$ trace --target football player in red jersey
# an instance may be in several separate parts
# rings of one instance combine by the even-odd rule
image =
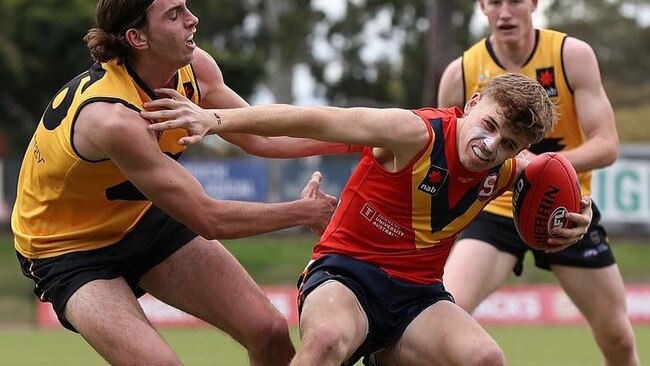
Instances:
[[[530,155],[546,152],[557,152],[563,155],[572,163],[579,175],[582,195],[591,195],[591,171],[612,164],[618,155],[618,140],[613,111],[602,84],[597,60],[593,50],[587,43],[557,31],[533,28],[532,15],[538,4],[538,0],[479,0],[479,4],[489,23],[490,35],[475,44],[449,65],[443,75],[439,90],[438,107],[460,106],[494,76],[508,72],[517,72],[540,82],[558,108],[558,124],[551,134],[527,150]],[[601,224],[598,208],[594,204],[592,224],[583,240],[563,251],[553,253],[531,250],[536,266],[552,272],[564,290],[584,315],[602,352],[605,365],[635,366],[639,364],[633,329],[627,313],[624,284],[610,246],[606,232]],[[490,204],[462,234],[447,263],[444,280],[448,290],[454,294],[457,304],[472,313],[480,303],[504,283],[512,271],[519,276],[523,269],[523,258],[530,249],[523,243],[516,231],[512,217],[511,196],[507,194]]]
[[[294,136],[350,145],[350,150],[362,150],[362,157],[346,185],[332,220],[316,246],[310,261],[301,277],[299,301],[302,346],[292,365],[352,365],[360,358],[380,364],[432,365],[436,364],[503,365],[506,360],[500,348],[472,317],[456,305],[442,283],[443,267],[456,236],[491,200],[511,188],[516,175],[528,164],[524,157],[515,158],[520,152],[546,135],[556,122],[555,110],[545,90],[536,82],[517,74],[506,74],[492,80],[483,91],[467,102],[464,115],[458,108],[440,109],[426,108],[417,110],[357,108],[301,107],[274,105],[225,110],[203,110],[172,90],[158,90],[171,98],[157,100],[144,105],[152,111],[140,113],[143,117],[157,122],[148,127],[156,131],[181,127],[189,131],[180,144],[197,143],[206,133],[243,132],[268,136]],[[590,201],[585,197],[582,212],[568,215],[577,226],[572,229],[556,229],[558,237],[548,242],[560,249],[582,238],[591,219]],[[310,153],[329,153],[326,147]]]

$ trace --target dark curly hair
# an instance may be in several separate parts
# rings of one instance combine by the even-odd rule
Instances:
[[[133,28],[147,28],[148,8],[155,0],[99,0],[96,7],[96,12],[97,26],[89,30],[84,39],[93,59],[100,62],[106,62],[117,59],[120,64],[132,55],[133,50],[127,42],[124,37],[127,30]]]

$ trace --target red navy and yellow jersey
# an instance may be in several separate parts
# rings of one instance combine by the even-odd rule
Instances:
[[[559,120],[554,130],[543,140],[528,149],[532,152],[538,154],[545,152],[557,152],[574,148],[584,143],[585,136],[577,116],[574,101],[573,91],[566,78],[562,57],[562,51],[567,35],[553,30],[542,29],[536,30],[535,47],[533,52],[525,64],[519,70],[506,70],[500,63],[493,50],[489,38],[482,39],[463,53],[462,62],[465,100],[469,100],[474,93],[480,91],[492,77],[511,71],[519,73],[539,82],[546,90],[550,98],[556,105]],[[508,192],[488,206],[485,210],[499,215],[512,217],[512,194]],[[591,172],[584,172],[579,174],[582,194],[587,195],[591,193]]]
[[[115,61],[107,63],[96,63],[90,69],[74,78],[60,90],[52,100],[41,118],[24,157],[18,180],[17,196],[11,220],[16,250],[28,258],[47,258],[71,252],[89,250],[103,247],[116,243],[132,230],[151,204],[110,159],[95,161],[87,160],[78,153],[73,142],[74,127],[78,114],[83,107],[94,102],[120,103],[136,112],[142,111],[142,103],[157,98],[128,64],[118,65]],[[188,65],[178,71],[175,77],[177,91],[197,103],[199,99],[199,91],[192,68]],[[176,159],[185,148],[176,143],[186,131],[177,129],[164,132],[160,137],[159,144],[162,152]]]
[[[427,108],[414,111],[426,125],[429,132],[429,140],[424,148],[401,170],[394,172],[385,170],[373,155],[371,148],[365,148],[360,161],[342,192],[340,202],[330,223],[314,250],[313,259],[329,254],[342,254],[377,265],[393,277],[406,282],[418,284],[429,284],[441,282],[445,262],[456,237],[477,215],[489,201],[501,194],[511,186],[516,173],[515,161],[512,159],[486,172],[469,172],[461,165],[456,144],[456,123],[461,114],[458,108],[438,109]]]

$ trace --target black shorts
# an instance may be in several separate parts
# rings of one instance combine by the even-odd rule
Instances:
[[[197,236],[197,234],[153,205],[137,225],[126,237],[114,244],[102,248],[85,251],[73,252],[50,258],[40,259],[29,259],[16,252],[24,275],[35,281],[36,285],[34,292],[42,302],[51,302],[62,326],[76,332],[72,325],[65,320],[64,311],[68,300],[80,287],[94,280],[124,277],[137,298],[146,293],[139,285],[140,277]]]
[[[394,279],[381,269],[371,264],[342,255],[331,254],[324,256],[313,262],[299,280],[299,313],[305,300],[309,293],[323,283],[329,280],[334,280],[343,284],[353,292],[367,315],[369,326],[368,335],[362,344],[344,365],[354,365],[362,356],[366,365],[371,354],[387,347],[401,336],[409,324],[424,310],[436,302],[443,300],[454,302],[452,295],[446,291],[441,283],[429,285],[421,285],[411,284]]]
[[[609,266],[616,262],[609,244],[609,239],[605,230],[600,224],[600,213],[595,205],[592,205],[593,212],[592,223],[582,240],[559,252],[553,253],[546,253],[541,250],[535,250],[529,247],[524,243],[516,230],[513,219],[483,211],[461,234],[459,239],[467,238],[481,240],[495,247],[500,250],[514,255],[518,260],[513,270],[516,275],[521,275],[523,268],[523,260],[526,252],[530,249],[535,259],[535,266],[549,271],[552,264],[584,268],[601,268]]]

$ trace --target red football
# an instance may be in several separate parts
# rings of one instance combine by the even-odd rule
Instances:
[[[580,202],[581,198],[580,187],[576,171],[565,157],[557,153],[543,153],[534,158],[524,170],[514,186],[513,195],[514,220],[518,233],[526,244],[535,249],[544,250],[549,248],[547,240],[555,235],[550,231],[554,227],[570,227],[571,223],[566,218],[567,212],[579,213],[581,208]]]

